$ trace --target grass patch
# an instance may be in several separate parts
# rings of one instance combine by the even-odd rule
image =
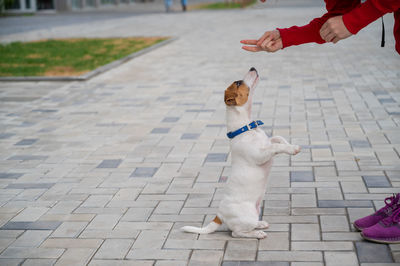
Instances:
[[[36,14],[32,13],[0,13],[0,17],[10,17],[25,16],[33,16]]]
[[[46,40],[26,43],[16,42],[0,45],[0,76],[4,77],[15,76],[77,76],[93,70],[99,67],[160,42],[167,39],[163,37],[134,37],[128,38],[65,39]]]
[[[221,2],[211,3],[201,4],[193,6],[190,8],[191,10],[198,9],[217,10],[224,9],[231,9],[244,8],[254,4],[258,1],[256,0],[238,0],[240,1],[236,1],[226,2],[227,1]]]

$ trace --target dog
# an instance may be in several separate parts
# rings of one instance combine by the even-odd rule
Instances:
[[[264,124],[260,121],[252,121],[250,118],[254,92],[259,80],[259,76],[257,71],[253,66],[246,75],[243,80],[235,81],[225,90],[224,99],[226,106],[226,116],[228,135],[231,140],[230,145],[232,156],[231,176],[229,177],[224,196],[220,203],[217,215],[214,220],[206,226],[202,228],[190,226],[181,227],[182,231],[200,234],[208,234],[217,230],[223,222],[232,232],[232,237],[238,237],[264,239],[267,234],[262,230],[268,228],[269,224],[265,221],[259,221],[259,217],[262,203],[266,189],[268,177],[273,161],[273,157],[278,154],[283,153],[291,155],[295,155],[301,151],[299,145],[291,145],[282,136],[275,136],[270,138],[258,126]]]

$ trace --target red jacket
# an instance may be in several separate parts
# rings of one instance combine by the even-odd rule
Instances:
[[[295,26],[288,28],[279,29],[283,44],[283,48],[295,45],[312,42],[320,43],[326,43],[321,37],[319,32],[321,27],[330,17],[343,15],[343,20],[346,27],[353,35],[369,24],[387,13],[394,12],[395,23],[393,32],[396,42],[396,50],[400,55],[400,0],[368,0],[362,4],[360,0],[325,0],[326,8],[328,12],[319,18],[316,18],[306,25],[301,27]]]

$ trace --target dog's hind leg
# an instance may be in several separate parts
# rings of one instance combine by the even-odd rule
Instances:
[[[236,238],[240,237],[247,238],[252,238],[263,239],[267,237],[267,235],[264,231],[258,230],[252,230],[254,231],[246,232],[241,232],[236,231],[232,232],[232,237]]]

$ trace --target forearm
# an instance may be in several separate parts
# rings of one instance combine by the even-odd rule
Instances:
[[[372,22],[381,17],[387,13],[394,12],[400,8],[400,0],[367,0],[367,1],[359,5],[355,8],[349,12],[343,15],[343,21],[347,29],[353,34],[355,34]]]
[[[336,1],[326,1],[326,7],[328,12],[321,17],[313,20],[308,24],[304,26],[300,27],[295,26],[290,28],[284,29],[280,29],[280,33],[282,34],[282,42],[284,43],[283,47],[288,47],[292,45],[300,45],[300,44],[313,42],[321,44],[326,42],[320,37],[320,30],[322,26],[329,18],[342,15],[347,13],[355,8],[360,2],[360,0],[340,0]],[[393,1],[400,1],[400,0],[390,0]]]
[[[283,48],[290,47],[288,46],[298,45],[306,43],[310,43],[312,42],[321,44],[326,42],[320,37],[319,31],[321,27],[330,17],[335,16],[341,14],[332,13],[328,13],[323,16],[319,18],[313,19],[309,24],[302,26],[294,26],[287,28],[278,29],[282,38]]]

